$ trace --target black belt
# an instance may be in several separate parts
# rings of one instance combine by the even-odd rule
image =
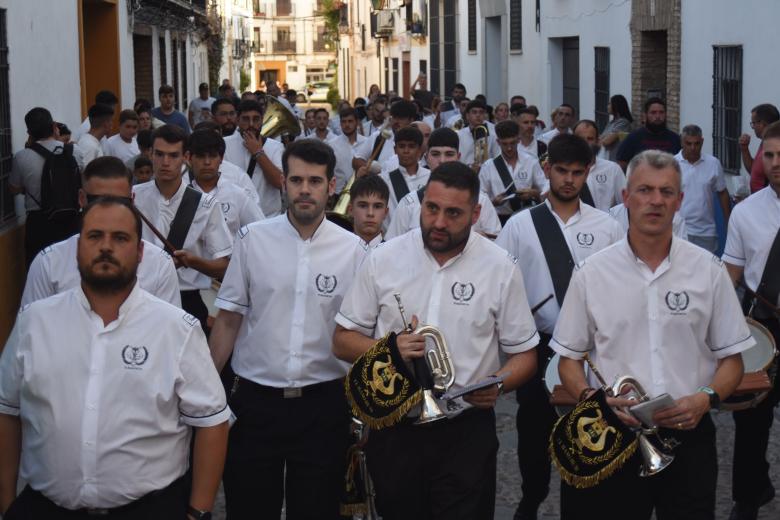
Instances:
[[[301,387],[289,387],[281,388],[268,386],[256,383],[252,381],[239,376],[235,376],[237,380],[234,386],[234,392],[240,388],[242,392],[247,391],[258,394],[282,399],[299,398],[308,398],[325,394],[337,393],[344,394],[345,390],[344,382],[344,378],[318,383]]]

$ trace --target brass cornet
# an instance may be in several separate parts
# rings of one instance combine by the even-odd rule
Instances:
[[[488,127],[484,125],[480,125],[472,130],[472,134],[474,142],[474,164],[481,166],[486,161],[489,159]]]

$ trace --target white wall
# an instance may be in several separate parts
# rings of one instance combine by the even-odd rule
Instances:
[[[136,98],[135,87],[134,57],[133,50],[133,38],[132,31],[128,23],[127,0],[120,0],[117,7],[118,13],[118,31],[120,62],[120,87],[121,91],[119,94],[121,108],[132,108]]]

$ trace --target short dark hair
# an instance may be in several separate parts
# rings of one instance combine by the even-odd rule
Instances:
[[[324,112],[329,118],[329,112],[327,109],[320,107],[321,108],[317,108],[315,112],[315,117],[316,115],[317,114],[322,113]]]
[[[59,132],[60,136],[68,135],[72,135],[72,133],[70,129],[67,125],[63,123],[57,122],[56,124]]]
[[[563,133],[556,136],[548,143],[548,161],[550,165],[561,163],[565,164],[574,163],[585,165],[589,165],[592,161],[593,157],[593,153],[589,144],[583,139],[572,134]]]
[[[357,120],[359,120],[356,109],[351,107],[347,107],[342,109],[339,113],[339,118],[342,119],[350,117],[353,117]]]
[[[130,120],[138,122],[139,118],[135,110],[130,109],[126,109],[121,111],[119,117],[119,121],[120,125],[125,122]]]
[[[527,101],[525,96],[523,95],[513,95],[510,99],[510,104],[514,105],[515,104],[520,104],[524,105],[527,103],[523,103],[519,102],[515,103],[515,100],[518,99],[522,99],[523,101]]]
[[[187,141],[187,149],[191,154],[200,155],[211,153],[216,153],[220,156],[224,156],[226,146],[223,138],[214,131],[206,129],[200,129],[191,133]]]
[[[662,98],[658,97],[649,97],[645,102],[643,106],[643,113],[647,113],[649,110],[651,105],[656,104],[661,104],[666,110],[666,102]]]
[[[575,107],[568,103],[561,103],[558,107],[558,108],[562,108],[563,107],[571,109],[573,115],[576,115],[576,111]]]
[[[751,112],[756,114],[756,118],[761,121],[767,124],[770,124],[780,120],[780,114],[775,106],[766,102],[765,104],[760,104],[753,108]]]
[[[410,126],[399,129],[396,133],[394,139],[394,140],[397,145],[400,142],[410,142],[415,144],[419,147],[422,146],[423,141],[424,137],[422,133],[419,129],[414,126]]]
[[[112,91],[108,90],[100,90],[95,96],[95,104],[117,105],[119,101],[116,95]]]
[[[144,98],[138,98],[134,104],[134,109],[139,113],[144,111],[149,112],[152,110],[152,106],[151,102]]]
[[[222,131],[221,126],[212,120],[205,120],[207,121],[202,121],[195,125],[192,131],[199,130],[209,130],[222,135]]]
[[[114,110],[110,105],[100,104],[95,104],[90,107],[88,111],[88,117],[91,127],[96,127],[113,118]]]
[[[28,134],[35,140],[45,139],[54,135],[54,121],[50,112],[48,109],[40,107],[35,107],[27,112],[24,118]]]
[[[582,125],[587,126],[589,126],[595,130],[598,137],[599,131],[597,124],[592,120],[587,119],[583,119],[579,121],[572,127],[572,132],[575,132],[578,127]]]
[[[154,130],[152,134],[152,147],[157,139],[161,139],[170,144],[182,143],[183,150],[186,144],[187,137],[183,129],[175,125],[167,124]]]
[[[411,120],[415,120],[417,113],[417,108],[412,102],[405,100],[401,100],[391,105],[390,110],[390,115],[395,118],[403,118]]]
[[[209,87],[208,83],[202,82],[204,83],[200,83],[199,87],[199,91],[202,90],[208,90],[209,88]]]
[[[217,98],[211,105],[210,109],[212,114],[216,114],[219,109],[219,105],[230,105],[235,111],[235,105],[232,99],[228,98]]]
[[[81,232],[83,229],[83,224],[88,213],[95,207],[99,207],[122,206],[128,209],[132,213],[135,223],[135,230],[137,234],[137,241],[140,242],[142,238],[142,221],[131,199],[124,197],[105,195],[106,196],[101,196],[87,204],[82,211],[80,227]],[[93,162],[97,161],[96,158]]]
[[[461,83],[455,83],[452,88],[453,92],[455,89],[459,89],[464,91],[464,93],[468,93],[467,92],[466,86]]]
[[[239,115],[245,112],[255,111],[263,114],[265,110],[263,106],[257,101],[248,99],[246,100],[242,100],[237,107],[237,111]]]
[[[523,114],[528,113],[533,114],[533,112],[529,110],[528,106],[524,104],[520,103],[515,103],[511,105],[510,110],[510,115],[517,117]]]
[[[158,97],[162,95],[163,94],[174,94],[175,92],[172,86],[170,85],[164,84],[159,87],[158,92]]]
[[[434,147],[449,147],[458,150],[459,148],[459,135],[451,128],[442,127],[432,131],[428,141],[428,148],[429,150]]]
[[[387,203],[389,200],[389,188],[385,181],[378,175],[367,175],[355,180],[350,189],[349,193],[352,202],[354,202],[357,197],[364,196],[376,195]]]
[[[289,166],[288,162],[290,157],[296,157],[306,162],[326,166],[327,179],[331,180],[334,175],[336,160],[333,150],[330,146],[316,139],[306,139],[302,140],[293,141],[285,151],[282,157],[283,172],[286,178],[289,172]]]
[[[764,141],[768,139],[780,139],[780,122],[775,122],[766,127],[762,138]]]
[[[136,136],[136,142],[140,150],[141,149],[150,149],[153,143],[152,138],[152,130],[148,129],[143,129],[138,132]]]
[[[305,111],[304,116],[307,117],[310,113],[312,114],[316,114],[317,109],[315,108],[310,108]]]
[[[458,161],[453,161],[440,164],[431,174],[428,183],[439,182],[450,188],[454,188],[460,190],[464,190],[469,192],[472,204],[477,204],[480,190],[480,182],[478,176],[466,165]]]
[[[144,156],[138,156],[133,163],[133,171],[142,167],[153,167],[152,161],[148,158]]]
[[[112,156],[103,156],[95,159],[88,163],[82,171],[82,181],[84,183],[92,178],[106,179],[125,178],[131,186],[132,183],[132,175],[123,161],[116,157]]]
[[[480,109],[487,110],[487,108],[486,104],[482,101],[478,99],[474,99],[474,100],[468,102],[468,103],[465,111],[467,115],[472,109]]]
[[[496,137],[500,139],[507,139],[519,136],[520,128],[518,124],[510,119],[496,123],[495,128]]]
[[[285,96],[288,100],[289,102],[290,98],[293,98],[294,101],[294,99],[297,95],[297,91],[293,89],[289,89],[285,91]]]

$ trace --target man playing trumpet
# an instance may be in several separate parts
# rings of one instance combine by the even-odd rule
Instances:
[[[573,275],[549,346],[562,355],[559,367],[562,382],[570,394],[585,399],[599,383],[585,376],[582,360],[587,353],[608,383],[625,374],[634,377],[653,398],[667,392],[674,400],[674,405],[654,412],[653,419],[664,437],[673,437],[680,443],[674,452],[675,459],[668,468],[648,478],[638,478],[639,455],[635,454],[621,469],[595,487],[583,491],[564,485],[562,492],[562,519],[583,518],[598,510],[600,518],[650,518],[654,508],[658,519],[714,519],[717,467],[715,428],[708,412],[734,391],[741,379],[743,368],[740,353],[754,345],[723,263],[710,253],[672,235],[672,220],[682,201],[680,169],[671,154],[649,150],[634,157],[628,168],[627,186],[622,195],[630,214],[627,238],[588,258]],[[619,411],[618,416],[631,427],[640,425],[632,415]],[[635,404],[622,397],[608,400],[614,408]]]

